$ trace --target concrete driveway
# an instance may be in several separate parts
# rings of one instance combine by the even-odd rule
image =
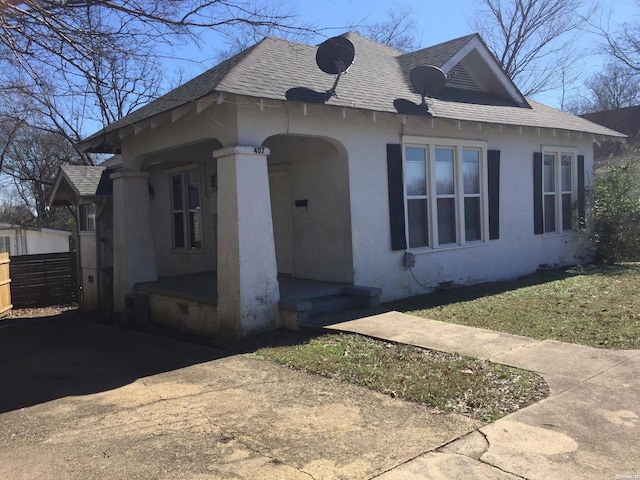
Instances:
[[[541,341],[519,336],[425,319],[394,312],[379,315],[332,324],[329,328],[359,333],[383,339],[472,356],[537,372],[548,382],[551,392],[550,396],[542,401],[509,415],[435,451],[421,456],[381,476],[381,480],[449,478],[454,479],[485,478],[570,479],[640,479],[640,350],[621,351],[598,349],[554,341]]]
[[[370,479],[390,471],[482,426],[479,422],[457,415],[436,414],[427,408],[320,377],[297,372],[248,355],[230,355],[211,348],[85,322],[78,318],[33,322],[0,321],[0,479],[128,479]]]

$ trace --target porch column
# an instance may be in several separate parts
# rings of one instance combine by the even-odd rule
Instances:
[[[113,182],[113,254],[114,268],[113,273],[114,307],[117,311],[125,308],[125,296],[133,291],[134,285],[139,282],[157,280],[157,274],[151,224],[151,216],[148,183],[149,172],[136,171],[122,171],[109,175]]]
[[[278,305],[279,291],[271,211],[267,163],[268,149],[263,147],[235,146],[215,151],[212,155],[217,158],[218,198],[218,246],[217,269],[218,300],[217,307],[222,335],[228,338],[237,339],[250,333],[280,326]]]

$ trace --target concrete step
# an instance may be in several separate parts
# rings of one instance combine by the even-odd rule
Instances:
[[[352,296],[341,294],[336,294],[313,298],[308,300],[311,304],[311,309],[309,312],[309,316],[318,315],[320,314],[356,308],[358,305],[358,299]]]
[[[309,293],[286,297],[280,301],[280,308],[285,328],[297,329],[301,325],[309,323],[311,318],[343,311],[351,311],[355,309],[364,309],[377,308],[379,304],[379,297],[382,292],[377,288],[348,285],[333,286],[329,289],[322,289]]]

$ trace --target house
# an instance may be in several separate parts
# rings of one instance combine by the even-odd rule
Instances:
[[[640,145],[640,106],[632,106],[621,108],[584,114],[580,116],[593,122],[614,130],[618,131],[627,135],[627,144],[635,146]],[[605,163],[612,157],[619,157],[625,153],[625,146],[619,142],[610,140],[606,140],[601,143],[594,145],[594,163],[597,165]]]
[[[406,55],[351,32],[315,47],[269,37],[82,141],[84,151],[119,154],[120,164],[107,168],[112,184],[113,303],[117,313],[132,307],[142,316],[225,340],[284,325],[293,326],[309,314],[352,301],[363,307],[431,291],[445,285],[492,281],[532,273],[541,266],[561,266],[589,261],[590,251],[577,230],[593,168],[592,142],[624,139],[621,133],[522,97],[476,33]],[[60,199],[54,188],[52,202]]]
[[[108,168],[118,164],[118,157],[98,166],[67,165],[60,167],[55,178],[49,202],[50,206],[69,206],[75,217],[76,223],[77,252],[79,269],[78,281],[79,293],[79,307],[85,310],[111,309],[113,305],[113,284],[112,280],[113,262],[113,237],[112,184]]]
[[[10,224],[8,223],[0,223],[0,253],[7,253],[11,256],[40,254],[64,252],[69,252],[69,240],[70,232],[52,229]]]

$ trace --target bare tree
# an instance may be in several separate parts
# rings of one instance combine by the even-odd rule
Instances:
[[[634,70],[619,61],[612,61],[607,64],[602,71],[595,74],[585,81],[584,88],[569,100],[566,110],[575,114],[579,114],[616,109],[640,104],[640,72]]]
[[[73,163],[77,160],[77,154],[64,136],[55,132],[48,132],[32,126],[20,119],[9,119],[5,117],[0,124],[0,138],[4,146],[2,151],[4,176],[12,181],[13,187],[10,191],[14,192],[21,200],[22,205],[27,205],[36,209],[38,216],[45,221],[48,213],[46,200],[59,165]],[[11,141],[6,141],[9,136]]]
[[[481,35],[509,77],[525,95],[530,96],[556,87],[562,82],[557,72],[561,66],[565,72],[577,57],[576,53],[572,51],[572,44],[595,7],[587,7],[579,0],[480,0],[474,15],[473,26]]]
[[[601,35],[604,40],[604,52],[614,57],[633,71],[640,72],[640,20],[633,22],[623,22],[622,24],[611,26],[610,22],[605,26],[594,26],[597,32]],[[640,12],[640,1],[635,1],[638,5]]]
[[[0,148],[0,173],[8,177],[24,200],[44,208],[44,199],[53,175],[60,164],[93,164],[95,159],[74,147],[86,134],[121,118],[132,110],[158,96],[167,81],[166,66],[161,65],[161,49],[188,43],[197,44],[203,31],[242,27],[249,31],[292,34],[306,30],[293,24],[293,15],[265,0],[0,0]]]
[[[387,11],[388,18],[381,22],[366,24],[356,29],[364,36],[385,45],[404,52],[409,52],[418,49],[417,32],[417,26],[414,16],[413,10],[409,7],[401,5]]]

